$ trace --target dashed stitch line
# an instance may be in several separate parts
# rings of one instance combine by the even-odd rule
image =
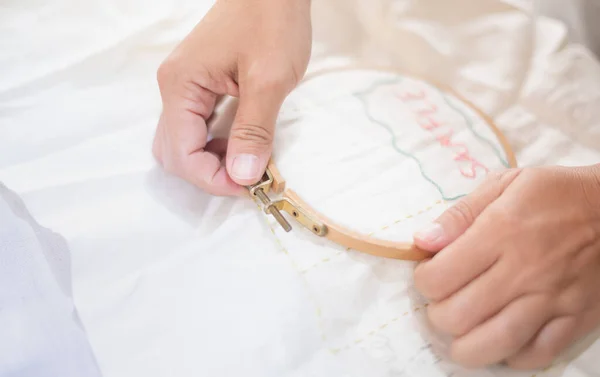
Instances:
[[[297,264],[287,248],[283,244],[281,240],[276,234],[274,226],[268,221],[268,217],[264,216],[264,219],[278,247],[286,256],[294,269],[300,276],[309,298],[313,304],[322,341],[326,343],[328,339],[323,324],[322,310],[318,301],[314,296],[304,273],[299,269]],[[394,318],[372,330],[365,336],[361,338],[357,338],[352,342],[343,347],[338,349],[334,348],[329,348],[329,351],[335,354],[343,350],[347,350],[353,346],[359,344],[367,338],[386,328],[390,324],[397,321],[401,318],[406,316],[411,312],[407,311],[400,316]],[[439,200],[438,201],[422,210],[416,213],[423,213],[428,210],[431,210],[434,206],[445,202]],[[426,306],[420,307],[413,308],[413,312],[417,312]],[[413,215],[408,215],[403,218],[405,220],[415,216]],[[340,251],[336,255],[344,253],[344,251]],[[397,223],[402,222],[402,218],[396,222]],[[260,205],[256,204],[260,210]]]
[[[437,206],[442,204],[446,204],[445,200],[440,199],[418,211],[412,214],[410,214],[391,223],[384,226],[378,230],[377,230],[368,234],[370,237],[380,231],[386,230],[393,226],[404,222],[430,211]]]
[[[322,310],[318,301],[314,296],[312,292],[311,288],[305,276],[300,271],[296,262],[275,232],[275,229],[266,216],[264,216],[265,222],[270,230],[280,250],[285,254],[293,268],[298,273],[309,298],[312,301],[317,319],[317,325],[320,332],[321,338],[324,343],[327,342],[327,338],[326,333],[324,329],[323,323]],[[259,210],[261,206],[256,203]]]
[[[400,316],[393,318],[387,322],[384,323],[373,329],[362,337],[357,338],[349,342],[345,345],[341,347],[337,348],[329,348],[329,350],[332,354],[336,355],[343,351],[349,350],[382,331],[389,326],[404,317],[411,313],[411,311],[406,311]],[[551,371],[563,364],[559,363],[550,366],[532,375],[531,377],[541,377],[550,371]],[[427,308],[428,304],[422,306],[416,307],[412,310],[412,313],[416,313],[423,309]]]
[[[288,250],[283,244],[281,240],[277,235],[273,226],[265,215],[264,219],[279,248],[287,257],[294,269],[300,276],[309,298],[312,302],[314,307],[322,342],[326,343],[328,339],[323,326],[322,310],[318,302],[312,293],[308,282],[304,276],[305,272],[299,270],[297,264],[290,254]],[[371,330],[362,337],[357,338],[343,346],[338,348],[331,347],[327,349],[334,355],[336,355],[343,351],[347,351],[380,332],[392,324],[411,313],[411,311],[406,311],[400,316],[395,317]],[[532,375],[531,377],[541,377],[562,364],[559,363],[546,368],[539,372]],[[425,212],[440,204],[445,204],[447,207],[447,203],[439,199],[438,201],[422,210],[416,213],[420,214]],[[416,313],[427,307],[426,303],[425,305],[413,308],[412,313]],[[406,215],[403,220],[413,217],[410,215]],[[395,224],[404,221],[401,219],[393,223]],[[344,253],[344,250],[335,254],[338,255]],[[260,206],[257,203],[257,206],[260,210]]]
[[[328,340],[323,324],[322,310],[318,302],[314,296],[306,279],[303,272],[299,270],[297,264],[276,233],[275,229],[266,216],[264,216],[265,221],[279,248],[286,256],[294,269],[300,276],[309,298],[313,304],[322,341],[326,343]],[[426,304],[422,306],[416,307],[411,311],[406,311],[400,316],[395,317],[373,329],[363,336],[357,338],[343,346],[338,348],[329,347],[328,349],[334,356],[343,351],[349,350],[382,331],[392,324],[412,313],[416,313],[428,306]],[[419,214],[431,209],[435,206],[441,204],[447,205],[445,201],[438,200],[438,201],[422,210],[416,213]],[[531,377],[541,377],[547,372],[559,366],[559,364],[548,367],[540,373],[533,374]],[[404,217],[405,220],[412,217],[410,214]],[[343,250],[335,254],[337,255],[342,254]],[[401,219],[394,223],[402,223]],[[260,206],[257,203],[257,206],[260,210]]]
[[[412,313],[415,313],[427,307],[426,305],[419,307],[415,307],[412,311],[408,311],[404,312],[401,316],[396,317],[378,326],[367,333],[362,337],[357,338],[349,342],[345,345],[341,347],[337,348],[329,348],[329,351],[336,355],[337,354],[343,351],[347,351],[355,346],[360,344],[369,338],[379,333],[392,324]]]
[[[312,293],[310,286],[305,276],[306,270],[299,270],[298,266],[286,247],[283,244],[281,240],[277,235],[273,226],[268,220],[268,217],[263,217],[280,250],[285,254],[293,268],[300,276],[309,298],[313,304],[322,341],[326,343],[328,339],[323,324],[322,310],[317,300]],[[401,316],[395,317],[373,329],[362,337],[353,340],[342,347],[336,348],[327,348],[334,356],[343,351],[348,350],[382,331],[390,325],[411,313],[410,311],[406,311]],[[439,204],[443,204],[447,207],[448,203],[442,200],[438,200],[433,204],[419,211],[414,215],[407,215],[402,219],[398,220],[391,224],[398,224],[417,215],[421,214],[430,210]],[[540,377],[562,364],[556,364],[544,369],[539,373],[534,374],[530,377]],[[422,309],[425,309],[428,305],[426,304],[420,307],[416,307],[412,310],[412,314],[418,312]],[[338,255],[344,253],[344,251],[340,251],[334,255]],[[256,204],[260,211],[260,205]],[[322,261],[329,260],[329,258],[326,258]]]
[[[311,270],[323,264],[330,262],[333,258],[345,253],[350,249],[346,249],[346,250],[336,252],[333,256],[334,257],[324,258],[310,266],[301,270],[300,271],[301,274],[305,274]]]
[[[384,226],[378,230],[375,231],[368,234],[368,236],[372,236],[380,231],[386,230],[393,226],[404,222],[414,218],[415,217],[430,211],[437,206],[442,204],[447,206],[447,202],[441,199],[424,208],[412,214],[409,214],[391,223]],[[329,262],[336,257],[347,252],[352,249],[348,248],[346,250],[340,251],[336,253],[331,257],[324,258],[310,266],[300,270],[300,273],[305,274],[315,268],[321,265]]]

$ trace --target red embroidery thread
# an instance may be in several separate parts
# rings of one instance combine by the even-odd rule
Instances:
[[[422,90],[416,93],[412,92],[404,92],[397,95],[400,100],[407,104],[417,102],[418,104],[425,105],[417,109],[413,109],[417,122],[421,128],[434,134],[435,138],[439,142],[441,146],[451,149],[455,153],[454,160],[460,163],[459,168],[460,173],[465,177],[471,179],[475,179],[479,168],[488,173],[489,169],[483,164],[473,157],[471,155],[467,146],[462,143],[453,143],[452,138],[454,131],[451,129],[442,134],[437,134],[432,131],[441,128],[445,123],[438,121],[433,117],[439,113],[439,109],[437,105],[429,101],[426,93]],[[467,167],[462,166],[464,162],[470,163]]]

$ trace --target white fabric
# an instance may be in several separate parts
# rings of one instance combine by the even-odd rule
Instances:
[[[575,42],[584,44],[594,52],[600,55],[600,24],[597,22],[600,17],[600,3],[595,0],[570,0],[567,2],[564,0],[538,0],[538,11],[542,14],[558,19],[565,23],[569,31],[569,39]]]
[[[159,63],[211,5],[209,1],[162,0],[58,1],[10,0],[0,6],[0,181],[19,194],[37,221],[67,239],[71,254],[74,299],[103,376],[446,376],[532,376],[496,368],[483,371],[465,371],[438,357],[429,344],[437,338],[422,325],[422,302],[410,287],[411,263],[378,259],[326,243],[298,230],[285,235],[248,200],[211,197],[160,171],[150,155],[150,143],[161,105],[154,74]],[[314,1],[315,41],[312,69],[347,62],[330,56],[351,56],[363,62],[388,62],[451,86],[494,116],[516,150],[521,165],[551,164],[582,165],[600,161],[600,67],[586,50],[576,45],[565,46],[566,27],[544,18],[537,25],[540,37],[533,46],[527,36],[532,24],[520,10],[489,0],[459,1],[445,8],[445,16],[460,8],[473,11],[448,24],[418,11],[435,0],[396,1],[348,0]],[[398,148],[420,154],[427,174],[436,177],[448,191],[465,194],[483,177],[472,180],[459,177],[451,155],[406,118],[408,110],[389,101],[394,89],[369,94],[365,111],[353,93],[366,91],[382,74],[353,72],[319,78],[299,88],[283,105],[275,154],[287,179],[300,194],[339,221],[384,238],[407,239],[413,230],[445,209],[439,192],[424,182],[422,173],[412,161],[401,157],[367,114],[394,125]],[[599,367],[600,344],[596,344],[572,360],[537,376],[594,376]],[[478,140],[461,119],[455,118],[456,138],[470,145]],[[494,169],[503,165],[491,149],[471,149]],[[476,130],[493,139],[476,115],[469,114]],[[327,185],[309,183],[318,179],[327,180]]]

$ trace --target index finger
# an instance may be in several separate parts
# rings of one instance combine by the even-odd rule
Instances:
[[[447,298],[465,286],[471,281],[493,266],[497,260],[498,256],[496,251],[487,248],[488,242],[492,237],[491,232],[495,227],[486,220],[485,211],[483,215],[459,238],[429,260],[420,263],[415,270],[415,286],[424,296],[433,301],[440,301]]]
[[[220,139],[213,140],[207,143],[207,127],[205,119],[198,114],[183,108],[169,106],[163,113],[159,122],[157,138],[160,145],[160,160],[167,171],[175,174],[198,187],[209,194],[223,196],[235,196],[242,195],[246,192],[243,187],[233,182],[227,173],[224,163],[224,157],[227,144]]]
[[[205,148],[194,152],[188,155],[184,164],[184,179],[188,179],[191,183],[199,187],[211,195],[226,196],[240,196],[245,194],[246,190],[231,179],[224,165],[224,157],[226,149],[227,140],[221,139],[217,139],[209,141]]]

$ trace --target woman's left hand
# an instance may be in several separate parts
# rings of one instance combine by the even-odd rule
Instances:
[[[444,213],[432,226],[415,235],[415,243],[421,248],[436,254],[432,258],[422,263],[415,270],[415,286],[431,302],[427,309],[430,321],[437,330],[453,336],[450,352],[453,360],[467,367],[481,367],[501,362],[518,369],[533,369],[548,366],[567,347],[600,325],[600,165],[581,168],[554,167],[517,169],[491,176],[477,190]]]

